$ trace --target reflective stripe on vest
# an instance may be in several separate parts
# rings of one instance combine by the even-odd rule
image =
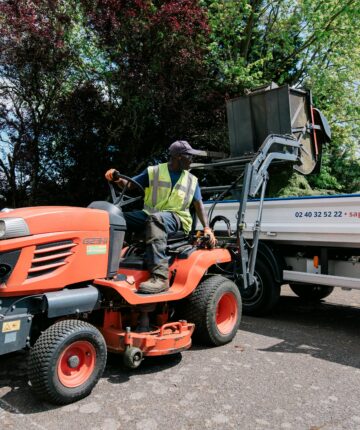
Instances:
[[[189,172],[184,170],[173,188],[172,187],[170,175],[167,162],[156,166],[152,166],[148,168],[149,183],[149,187],[145,189],[145,195],[144,208],[145,212],[150,213],[161,211],[170,211],[176,213],[181,220],[184,231],[188,233],[191,229],[192,219],[189,211],[189,207],[193,199],[197,183],[197,178]]]

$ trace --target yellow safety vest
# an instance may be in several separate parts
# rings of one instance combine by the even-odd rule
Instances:
[[[149,214],[161,211],[168,211],[176,213],[179,217],[181,221],[183,230],[187,233],[191,232],[192,218],[189,209],[189,207],[193,199],[198,179],[187,170],[183,170],[180,177],[173,188],[167,163],[163,163],[158,165],[148,167],[149,187],[145,188],[144,211]]]

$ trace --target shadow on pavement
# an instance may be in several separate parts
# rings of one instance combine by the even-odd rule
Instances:
[[[175,354],[155,357],[146,357],[141,364],[139,368],[132,370],[125,367],[122,363],[122,357],[115,354],[109,354],[106,368],[103,377],[108,379],[109,382],[114,384],[123,383],[129,380],[134,375],[140,375],[157,373],[178,365],[182,359],[182,354],[180,353]]]
[[[19,352],[8,354],[0,357],[0,387],[1,393],[5,393],[0,398],[0,408],[14,414],[20,414],[37,413],[49,410],[54,409],[54,406],[45,403],[38,400],[33,394],[28,384],[27,371],[27,367],[28,353],[24,351],[19,351]]]
[[[260,349],[267,352],[304,353],[315,357],[351,367],[360,368],[360,308],[325,302],[305,302],[296,297],[281,297],[278,305],[271,316],[263,317],[256,317],[244,316],[240,327],[242,331],[254,333],[264,336],[275,338],[280,341],[268,348]]]
[[[38,399],[32,392],[28,384],[27,371],[27,365],[28,353],[24,351],[8,354],[0,357],[0,393],[6,392],[0,396],[0,409],[16,414],[35,414],[56,409],[61,407],[44,402]],[[106,368],[102,377],[115,384],[123,383],[127,381],[134,375],[156,373],[175,366],[179,364],[182,358],[181,353],[172,355],[159,357],[152,357],[146,358],[138,369],[130,370],[124,367],[121,357],[114,354],[109,354]]]

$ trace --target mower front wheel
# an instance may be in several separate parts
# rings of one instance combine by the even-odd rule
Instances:
[[[183,315],[187,321],[195,323],[194,340],[202,344],[217,346],[223,345],[231,341],[235,336],[241,320],[242,306],[241,297],[238,288],[234,282],[220,275],[216,275],[208,278],[201,282],[190,296],[186,299],[183,308]]]
[[[68,404],[86,397],[92,390],[103,373],[106,363],[107,352],[105,340],[99,331],[92,325],[80,320],[62,320],[52,325],[39,337],[31,351],[28,370],[30,382],[35,393],[41,398],[56,404]]]
[[[141,350],[139,348],[135,347],[127,347],[124,353],[123,357],[123,361],[125,366],[130,369],[135,369],[139,367],[143,359],[143,354]]]

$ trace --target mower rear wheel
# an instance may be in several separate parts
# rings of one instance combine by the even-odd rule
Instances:
[[[188,321],[195,323],[194,340],[200,343],[209,345],[218,346],[223,345],[231,341],[235,336],[241,320],[242,304],[239,290],[235,283],[225,277],[218,275],[214,275],[201,282],[190,296],[184,302],[182,308],[182,317]]]
[[[31,351],[30,356],[28,373],[32,388],[39,397],[56,404],[68,404],[85,397],[90,393],[103,373],[106,363],[107,352],[105,340],[100,332],[92,325],[80,320],[62,320],[52,325],[39,337]]]

